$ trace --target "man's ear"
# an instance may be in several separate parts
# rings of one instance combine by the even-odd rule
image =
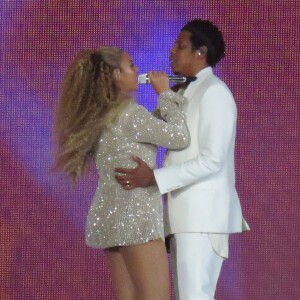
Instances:
[[[205,46],[202,46],[198,49],[196,53],[197,53],[198,56],[205,56],[207,54],[208,50],[207,46],[203,45]]]

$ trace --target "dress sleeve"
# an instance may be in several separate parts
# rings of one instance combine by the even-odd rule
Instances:
[[[162,119],[157,118],[141,105],[135,104],[130,107],[125,113],[122,119],[122,126],[124,130],[124,134],[130,139],[135,142],[148,143],[165,147],[169,149],[181,149],[187,147],[189,143],[189,135],[185,120],[185,117],[181,108],[184,102],[184,98],[171,91],[168,91],[161,94],[158,99],[161,116]]]

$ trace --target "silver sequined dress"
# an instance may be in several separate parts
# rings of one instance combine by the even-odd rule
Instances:
[[[86,244],[95,248],[104,248],[137,244],[160,238],[164,239],[163,220],[163,212],[161,196],[157,187],[139,188],[126,192],[116,181],[114,177],[114,168],[119,167],[131,168],[136,166],[131,157],[135,155],[141,158],[152,168],[156,168],[156,160],[157,144],[172,149],[181,149],[187,146],[189,139],[184,117],[181,109],[185,98],[170,91],[161,94],[159,98],[159,107],[162,119],[156,118],[142,106],[133,101],[129,102],[115,122],[102,133],[95,158],[97,168],[99,172],[99,183],[87,218],[86,233]]]

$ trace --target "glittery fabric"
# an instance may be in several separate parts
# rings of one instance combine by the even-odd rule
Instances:
[[[130,157],[134,154],[142,159],[152,168],[156,168],[156,160],[157,144],[174,150],[188,146],[189,138],[181,107],[184,102],[184,98],[170,91],[161,94],[159,98],[159,106],[161,119],[156,118],[143,107],[131,100],[113,124],[102,133],[95,158],[97,168],[99,172],[99,183],[87,218],[86,233],[86,244],[92,247],[103,248],[137,244],[160,238],[164,239],[163,220],[163,213],[161,196],[156,186],[135,189],[131,191],[125,191],[116,181],[114,177],[114,168],[119,167],[131,168],[137,165]]]

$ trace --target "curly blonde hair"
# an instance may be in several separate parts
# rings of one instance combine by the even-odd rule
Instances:
[[[123,51],[114,47],[102,47],[96,50],[83,50],[77,55],[68,67],[62,83],[59,103],[57,107],[56,116],[54,126],[54,135],[57,146],[57,151],[55,157],[54,171],[63,171],[74,185],[81,176],[84,170],[88,169],[90,159],[98,143],[102,130],[117,117],[118,108],[124,100],[115,84],[113,75],[115,70],[120,68],[121,58]],[[112,115],[112,111],[117,112]]]

